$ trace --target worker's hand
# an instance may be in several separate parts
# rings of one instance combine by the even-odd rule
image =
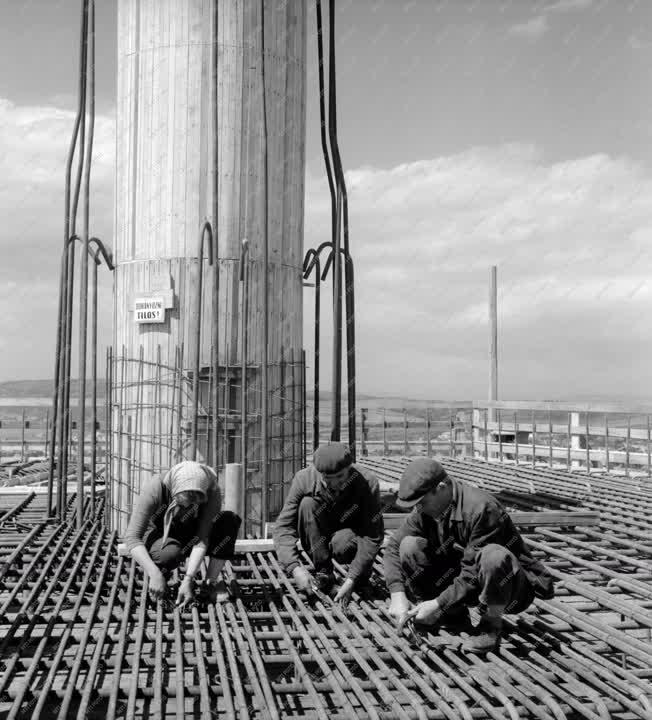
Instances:
[[[391,592],[391,599],[389,609],[389,613],[399,627],[401,629],[407,620],[408,614],[411,607],[411,604],[404,591]]]
[[[167,583],[161,571],[157,568],[155,573],[150,574],[149,579],[149,594],[153,601],[160,601],[165,595],[167,591]]]
[[[442,612],[436,599],[434,600],[425,601],[418,604],[408,612],[408,619],[413,619],[417,622],[427,625],[434,625],[439,621],[442,615]]]
[[[193,581],[191,578],[184,578],[179,588],[176,600],[175,605],[179,610],[183,610],[187,604],[191,602],[194,598]]]
[[[311,593],[313,584],[313,578],[306,568],[300,565],[294,568],[292,574],[293,578],[299,590],[304,592]]]
[[[337,592],[333,600],[335,603],[340,602],[344,605],[347,605],[350,600],[353,591],[354,585],[354,581],[348,577],[344,581]]]

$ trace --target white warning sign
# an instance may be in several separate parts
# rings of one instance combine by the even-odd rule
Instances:
[[[165,305],[163,297],[148,297],[146,298],[136,298],[134,306],[134,318],[136,323],[165,323]]]

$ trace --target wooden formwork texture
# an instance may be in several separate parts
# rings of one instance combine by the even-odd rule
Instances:
[[[382,718],[592,718],[652,718],[652,574],[652,492],[626,481],[443,459],[453,477],[478,484],[499,495],[511,509],[560,512],[594,509],[601,516],[597,526],[527,528],[526,536],[532,548],[558,579],[558,595],[551,601],[538,600],[521,615],[507,617],[507,632],[499,651],[481,658],[462,653],[460,638],[443,631],[417,635],[398,633],[388,617],[381,556],[376,560],[371,592],[355,597],[346,611],[326,600],[302,598],[282,572],[272,550],[240,552],[227,567],[231,601],[213,606],[198,604],[181,613],[172,606],[177,575],[172,578],[170,600],[157,604],[150,602],[140,569],[116,551],[117,539],[102,523],[102,498],[94,509],[86,503],[84,527],[45,521],[43,495],[0,495],[0,718]],[[381,478],[396,483],[406,460],[399,457],[370,463]]]

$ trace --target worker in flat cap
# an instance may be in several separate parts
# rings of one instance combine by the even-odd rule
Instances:
[[[406,621],[413,620],[417,626],[446,626],[450,629],[473,631],[462,647],[469,652],[483,653],[496,649],[500,642],[504,613],[519,613],[529,606],[535,597],[550,598],[554,595],[552,577],[545,567],[531,555],[507,512],[490,493],[451,478],[436,459],[418,458],[407,465],[401,477],[397,505],[413,509],[390,539],[384,553],[384,573],[391,597],[389,612],[401,628]],[[471,628],[467,606],[475,606],[479,609],[480,621],[476,629]]]
[[[354,589],[362,586],[369,578],[374,560],[383,541],[384,529],[378,481],[373,473],[354,464],[348,446],[342,443],[332,443],[318,447],[315,453],[312,466],[301,470],[294,476],[287,498],[274,526],[274,542],[279,561],[301,590],[310,593],[313,587],[334,597],[335,601],[348,602]],[[349,565],[346,578],[336,592],[334,586],[333,559]],[[315,573],[314,578],[302,563],[296,540],[311,558]]]
[[[225,560],[232,557],[241,520],[235,513],[220,509],[221,497],[216,475],[212,468],[194,461],[184,461],[175,465],[163,476],[153,476],[145,480],[134,506],[124,538],[125,548],[143,569],[149,580],[149,594],[155,601],[163,598],[167,591],[167,578],[173,569],[177,567],[187,558],[186,570],[177,595],[177,605],[183,607],[194,598],[194,579],[205,558],[209,558],[205,582],[200,589],[200,597],[211,602],[225,600],[228,596],[225,585],[220,576]]]

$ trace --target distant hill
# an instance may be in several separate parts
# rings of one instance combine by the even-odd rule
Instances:
[[[18,380],[12,381],[0,382],[0,398],[50,398],[54,390],[53,380]],[[97,391],[98,397],[104,397],[105,381],[102,379],[98,381]],[[71,397],[77,397],[79,384],[74,378],[71,382]]]

